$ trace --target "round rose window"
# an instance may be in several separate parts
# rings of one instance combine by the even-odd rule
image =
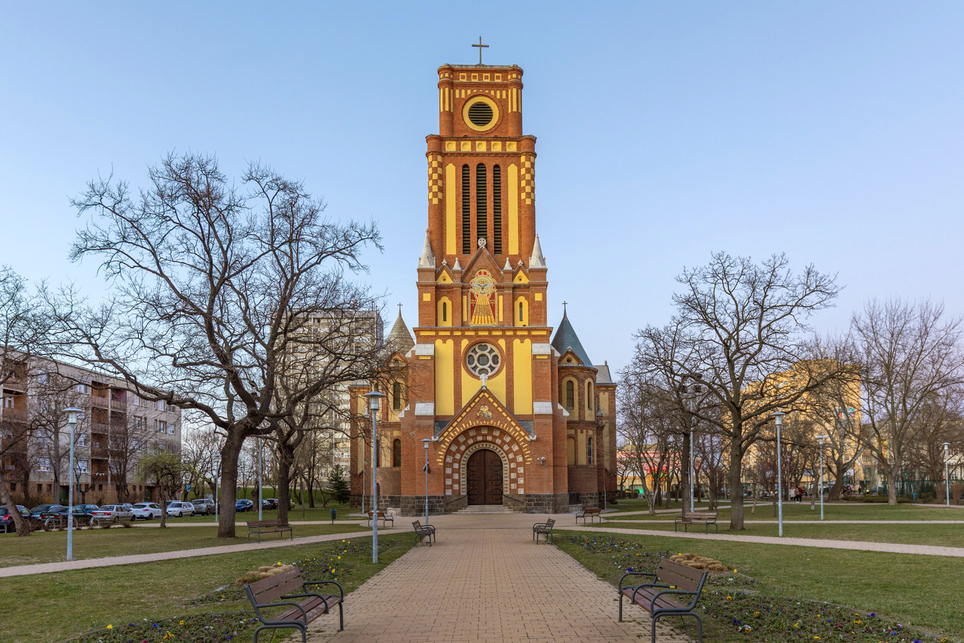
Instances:
[[[498,371],[501,363],[501,356],[497,348],[490,344],[484,343],[480,343],[473,346],[468,352],[466,359],[466,363],[469,371],[478,377],[493,375]]]

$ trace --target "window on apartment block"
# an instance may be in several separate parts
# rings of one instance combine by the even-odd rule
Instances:
[[[87,446],[88,442],[88,435],[84,432],[80,432],[77,436],[76,442],[77,446]]]
[[[167,433],[167,422],[163,420],[156,420],[157,429],[156,433]]]
[[[89,474],[88,465],[88,460],[77,460],[77,473],[82,474]]]
[[[50,471],[50,458],[38,458],[38,471],[45,472]]]

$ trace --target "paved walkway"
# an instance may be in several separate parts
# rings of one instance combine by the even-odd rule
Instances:
[[[573,642],[594,641],[624,642],[648,640],[650,623],[647,615],[637,608],[627,608],[627,621],[617,622],[617,591],[555,547],[537,545],[531,541],[531,527],[539,516],[494,515],[431,517],[439,532],[435,545],[415,547],[346,598],[345,631],[337,633],[337,619],[322,617],[309,628],[309,642],[445,641],[475,643],[479,641]],[[679,642],[691,640],[660,624],[657,640],[661,642]]]

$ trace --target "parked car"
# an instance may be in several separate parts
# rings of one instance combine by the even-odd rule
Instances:
[[[146,520],[150,520],[154,518],[160,518],[161,514],[161,509],[156,503],[150,502],[141,502],[133,505],[131,512],[135,519],[140,518]]]
[[[212,515],[216,513],[216,506],[213,500],[208,498],[199,498],[191,501],[197,514]]]
[[[92,513],[92,519],[105,520],[115,523],[121,520],[126,520],[132,517],[132,513],[126,509],[123,505],[104,505]]]
[[[90,515],[83,512],[79,506],[72,507],[62,506],[57,506],[55,509],[49,510],[42,513],[40,517],[43,525],[43,529],[47,531],[57,529],[66,528],[68,513],[72,510],[72,514],[75,528],[90,525]]]
[[[166,511],[168,516],[177,517],[190,516],[194,516],[196,512],[192,502],[172,501],[167,503]]]
[[[74,506],[80,507],[84,513],[91,514],[98,509],[98,505],[94,504],[81,504]]]
[[[278,499],[274,498],[267,498],[262,501],[262,507],[265,509],[278,509]]]
[[[44,512],[54,510],[62,506],[58,504],[43,504],[36,506],[30,510],[30,517],[32,518],[39,519]]]
[[[7,509],[8,508],[4,506],[0,508],[0,513],[4,514],[0,520],[0,528],[5,534],[9,531],[15,531],[16,527],[13,517]],[[27,518],[29,517],[30,511],[28,508],[22,505],[16,505],[17,510],[19,511],[22,517]]]
[[[240,499],[236,501],[236,511],[239,512],[253,511],[254,504],[252,500],[246,499]]]

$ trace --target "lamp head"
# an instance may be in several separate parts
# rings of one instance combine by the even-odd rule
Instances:
[[[426,453],[428,451],[429,447],[429,445],[433,440],[429,438],[426,438],[422,440]]]
[[[68,419],[68,423],[72,424],[76,424],[79,416],[84,410],[76,407],[69,407],[63,410],[67,413]]]
[[[821,435],[815,437],[819,440],[822,442],[825,438],[826,440],[827,436]]]
[[[773,417],[777,426],[780,426],[782,423],[782,418],[787,414],[781,411],[776,411],[771,414],[770,418]]]
[[[368,400],[369,404],[369,408],[373,411],[379,411],[379,400],[387,396],[377,391],[374,390],[364,395]]]

